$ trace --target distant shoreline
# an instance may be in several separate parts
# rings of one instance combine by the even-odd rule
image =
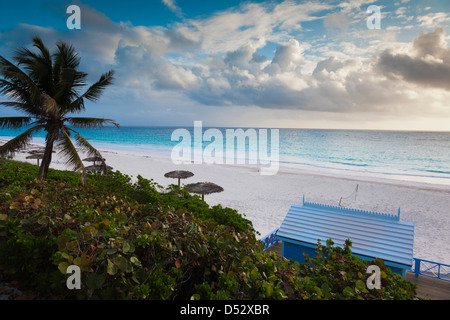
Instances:
[[[329,167],[325,162],[324,164],[302,163],[280,160],[279,165],[278,174],[288,174],[315,175],[333,178],[351,180],[403,186],[412,188],[427,189],[446,192],[450,190],[450,176],[444,177],[422,174],[389,172],[388,170],[381,170],[378,172],[371,168],[365,171],[353,170],[351,164],[345,168],[339,167]],[[131,155],[162,158],[170,161],[171,148],[167,146],[157,146],[144,144],[140,145],[130,145],[119,143],[97,142],[93,142],[93,145],[99,150],[106,153],[127,154]],[[216,164],[222,166],[241,167],[254,170],[258,170],[258,166],[249,164],[247,160],[245,164]],[[43,145],[45,138],[33,138],[32,144]],[[9,137],[0,136],[0,145],[4,141],[10,139]]]

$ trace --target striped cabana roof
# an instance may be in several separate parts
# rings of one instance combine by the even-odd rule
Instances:
[[[319,238],[323,243],[328,239],[332,239],[335,245],[343,247],[346,239],[350,239],[352,243],[352,253],[363,258],[379,258],[394,265],[399,264],[407,267],[411,267],[413,259],[414,223],[400,220],[400,209],[397,215],[387,214],[307,202],[303,199],[303,205],[292,205],[278,231],[277,236],[279,240],[311,247],[316,246]]]

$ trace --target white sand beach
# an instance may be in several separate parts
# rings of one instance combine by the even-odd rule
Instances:
[[[279,227],[291,205],[301,203],[304,194],[308,201],[317,202],[338,206],[339,199],[352,194],[358,185],[356,200],[353,198],[346,202],[349,207],[394,214],[401,208],[401,220],[415,222],[414,257],[450,264],[450,185],[436,185],[403,181],[374,179],[367,177],[319,173],[297,170],[285,171],[282,167],[276,175],[261,175],[256,168],[238,166],[198,164],[176,165],[168,158],[159,155],[99,148],[108,165],[135,178],[139,174],[145,178],[152,179],[164,186],[178,182],[174,179],[164,178],[164,173],[175,170],[189,170],[195,175],[187,180],[182,180],[182,184],[206,181],[213,182],[223,187],[225,192],[205,196],[205,201],[211,205],[219,204],[236,209],[252,222],[261,237]],[[62,160],[55,154],[52,161],[51,168],[67,170]],[[36,160],[26,160],[27,153],[18,151],[13,159],[36,164]],[[4,143],[6,138],[0,138],[0,145]]]

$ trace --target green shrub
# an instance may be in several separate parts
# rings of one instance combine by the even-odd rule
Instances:
[[[403,299],[414,299],[416,294],[416,285],[406,280],[401,276],[391,271],[380,258],[371,261],[365,260],[353,255],[351,249],[351,241],[347,239],[343,248],[339,247],[335,247],[332,240],[328,239],[325,246],[321,245],[320,240],[316,249],[317,256],[311,259],[306,254],[305,259],[306,263],[300,265],[300,274],[308,278],[314,283],[319,296],[326,299],[362,299],[366,300],[379,299],[392,299],[396,300]],[[370,275],[365,272],[370,265],[377,265],[381,271],[381,288],[369,290],[366,286],[367,279]]]
[[[346,248],[334,248],[329,241],[325,247],[318,244],[318,257],[301,264],[264,252],[262,243],[257,239],[251,223],[234,210],[217,206],[211,208],[196,196],[192,196],[174,185],[161,194],[157,183],[140,177],[134,184],[127,176],[118,172],[107,175],[88,176],[88,187],[81,186],[74,173],[53,171],[46,182],[34,181],[34,166],[8,161],[0,161],[0,271],[6,280],[16,280],[42,297],[73,299],[362,299],[414,299],[414,286],[384,268],[381,261],[374,261],[384,270],[382,290],[364,292],[362,285],[368,262],[352,257],[349,244]],[[66,286],[68,265],[78,265],[81,271],[81,290],[68,290]]]
[[[230,208],[224,208],[220,205],[211,207],[205,202],[201,200],[199,196],[195,195],[190,195],[186,190],[182,189],[175,185],[171,185],[162,195],[158,190],[163,188],[152,180],[145,179],[138,175],[137,182],[133,185],[134,189],[132,197],[140,203],[146,203],[155,204],[176,210],[181,209],[191,212],[198,217],[204,220],[212,220],[219,224],[231,226],[238,232],[250,231],[254,231],[251,221],[246,219],[239,213],[235,210]]]

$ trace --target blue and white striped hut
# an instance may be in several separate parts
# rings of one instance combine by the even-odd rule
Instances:
[[[304,262],[303,252],[314,258],[318,240],[319,238],[324,244],[327,239],[332,239],[335,246],[344,246],[345,240],[350,239],[352,243],[352,253],[360,258],[371,260],[379,257],[394,272],[398,273],[405,277],[406,271],[410,270],[413,262],[414,222],[400,221],[400,209],[397,215],[379,213],[307,202],[303,198],[303,205],[292,205],[280,227],[277,233],[278,240],[282,241],[282,256],[300,262]]]

